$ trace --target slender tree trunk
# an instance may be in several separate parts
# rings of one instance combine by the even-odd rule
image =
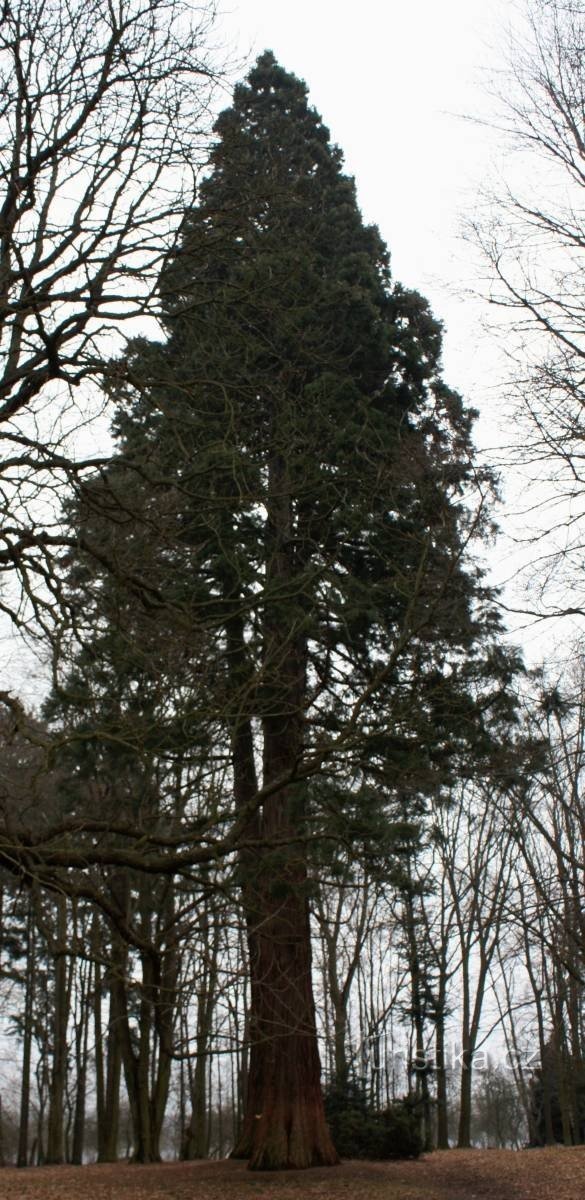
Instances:
[[[471,1020],[470,1005],[470,965],[468,952],[464,947],[462,962],[462,1016],[461,1039],[461,1069],[459,1095],[460,1106],[459,1115],[457,1148],[470,1148],[471,1142],[472,1065],[473,1059],[473,1050],[470,1031]]]
[[[500,952],[498,956],[500,967],[500,979],[504,992],[505,1003],[501,1002],[499,994],[499,983],[495,990],[495,993],[507,1047],[508,1057],[512,1067],[512,1073],[521,1101],[528,1129],[529,1146],[536,1146],[538,1139],[534,1116],[533,1106],[531,1102],[531,1090],[522,1061],[522,1055],[517,1034],[516,1023],[513,1015],[514,1011],[513,997],[504,960]],[[509,1018],[508,1023],[503,1019],[506,1011]]]
[[[250,1034],[249,1025],[250,1017],[248,1005],[246,1007],[246,1012],[241,1050],[239,1058],[237,1085],[237,1100],[238,1116],[237,1135],[234,1139],[234,1144],[237,1144],[242,1126],[243,1117],[248,1089],[249,1057],[249,1048]]]
[[[558,1089],[558,1097],[561,1119],[563,1142],[565,1146],[573,1145],[572,1127],[571,1120],[572,1115],[570,1097],[570,1088],[567,1067],[568,1067],[564,1031],[562,1024],[562,1004],[559,1003],[555,1018],[551,1047],[553,1056]]]
[[[151,1118],[150,1091],[150,1074],[151,1036],[153,1017],[152,991],[153,987],[151,958],[147,955],[142,955],[142,982],[139,1007],[138,1036],[138,1052],[133,1058],[134,1111],[136,1115],[134,1160],[143,1163],[160,1161],[160,1154],[154,1142]]]
[[[444,1002],[437,1006],[435,1019],[436,1025],[436,1081],[437,1103],[437,1149],[449,1149],[447,1074],[445,1051],[445,1025]]]
[[[424,1035],[423,974],[420,957],[412,891],[407,889],[404,896],[404,909],[411,983],[411,1009],[414,1028],[417,1066],[416,1075],[416,1090],[421,1113],[420,1126],[421,1137],[424,1150],[428,1152],[433,1148],[431,1109]]]
[[[35,977],[36,973],[35,950],[35,928],[32,896],[29,896],[27,918],[27,950],[25,984],[25,1000],[23,1030],[23,1054],[22,1059],[20,1111],[17,1162],[17,1167],[26,1167],[28,1163],[28,1150],[30,1099],[30,1084],[32,1049]]]
[[[129,1056],[132,1051],[127,1019],[126,982],[128,948],[115,932],[111,938],[110,961],[103,982],[108,995],[108,1020],[107,1024],[105,1080],[102,1072],[103,1090],[103,1106],[98,1126],[98,1162],[117,1162],[120,1131],[120,1087],[123,1068],[131,1070]],[[129,904],[130,884],[128,872],[122,869],[111,872],[109,879],[111,893],[122,913],[127,912]],[[101,1031],[101,1002],[97,1001],[96,1022],[99,1021]],[[99,998],[100,991],[96,982],[96,991]],[[125,1038],[126,1059],[123,1044]],[[132,1102],[128,1091],[130,1106]]]
[[[136,1050],[130,1028],[125,982],[120,974],[112,979],[112,1013],[120,1039],[123,1067],[131,1117],[134,1143],[132,1157],[135,1162],[145,1163],[159,1161],[152,1146],[150,1117],[148,1060],[145,1047],[146,1023],[148,1017],[142,1000],[139,1024],[139,1044]]]
[[[125,984],[121,974],[114,979],[112,985],[113,1009],[120,1039],[124,1073],[131,1114],[134,1138],[133,1160],[140,1163],[152,1163],[161,1161],[160,1141],[169,1087],[172,1059],[169,1028],[163,1029],[165,1022],[172,1028],[176,973],[163,977],[160,966],[161,955],[154,951],[142,955],[142,980],[137,1047],[130,1029],[127,998]],[[153,1033],[158,1053],[158,1063],[155,1070],[153,1063]]]
[[[107,1040],[107,1060],[102,1120],[98,1128],[98,1162],[117,1162],[120,1116],[120,1088],[122,1069],[122,1053],[120,1031],[117,1021],[117,1004],[110,985],[109,1010]]]
[[[156,1067],[152,1084],[150,1111],[153,1151],[160,1157],[160,1145],[170,1086],[174,1048],[174,1027],[177,996],[177,984],[179,968],[179,955],[177,946],[171,933],[175,911],[175,896],[173,879],[168,879],[166,886],[162,909],[167,930],[167,943],[162,951],[153,956],[152,965],[153,977],[152,994],[155,1042]]]
[[[338,1002],[332,1001],[334,1028],[334,1063],[335,1079],[337,1083],[342,1084],[347,1081],[349,1073],[347,1058],[347,1002],[345,997],[340,997]]]
[[[98,1154],[98,1161],[100,1161],[100,1147],[105,1121],[105,1080],[104,1057],[104,1044],[102,1024],[102,1001],[101,992],[102,982],[101,967],[96,957],[93,981],[93,1018],[94,1040],[94,1064],[96,1099],[96,1111]]]
[[[470,1148],[471,1144],[472,1085],[472,1067],[473,1055],[468,1045],[464,1045],[461,1056],[460,1101],[460,1106],[457,1149]]]
[[[542,1085],[543,1103],[544,1141],[545,1145],[554,1145],[556,1140],[553,1126],[551,1077],[549,1068],[550,1054],[547,1047],[542,999],[542,989],[537,980],[532,957],[528,928],[524,927],[524,936],[525,962],[532,989],[534,998],[537,1024]]]
[[[352,910],[352,931],[355,939],[350,953],[346,942],[344,955],[340,955],[340,940],[344,917],[347,889],[340,879],[333,917],[319,895],[316,899],[315,913],[321,929],[324,963],[323,985],[325,1012],[325,1028],[329,1032],[331,1010],[333,1030],[329,1052],[332,1062],[332,1074],[338,1085],[344,1086],[349,1076],[347,1039],[348,1029],[348,1009],[351,989],[359,964],[365,940],[369,908],[368,904],[369,892],[367,878],[363,883]],[[344,978],[341,972],[341,963],[345,966]]]
[[[53,1058],[50,1084],[46,1163],[51,1164],[59,1164],[65,1162],[64,1129],[64,1108],[67,1067],[67,1030],[69,1015],[68,967],[66,954],[67,938],[67,904],[65,896],[58,896],[57,903],[56,951],[54,956],[55,972],[55,991],[53,1033]]]
[[[208,1059],[206,1052],[197,1053],[191,1088],[191,1113],[189,1123],[186,1129],[181,1154],[182,1160],[189,1161],[206,1158],[209,1152],[207,1118],[207,1091],[206,1084]]]
[[[585,1136],[585,1119],[580,1101],[578,1082],[578,1073],[582,1058],[580,1020],[583,996],[583,987],[578,977],[578,962],[572,962],[573,969],[566,983],[566,1000],[570,1037],[570,1044],[568,1048],[568,1065],[572,1131],[574,1144],[582,1144]],[[574,928],[575,920],[574,912],[571,912]]]
[[[79,1019],[76,1026],[75,1047],[76,1073],[75,1100],[71,1160],[72,1164],[81,1165],[83,1161],[85,1130],[87,1076],[88,1054],[88,1041],[90,1018],[90,1007],[88,1003],[92,982],[91,977],[92,971],[90,967],[88,979],[83,971],[80,974],[80,1006]]]
[[[207,1068],[211,1045],[213,1013],[216,1001],[220,924],[214,912],[210,921],[209,905],[205,902],[199,923],[200,941],[204,960],[202,981],[197,994],[197,1023],[195,1047],[196,1051],[195,1065],[191,1080],[191,1113],[189,1123],[185,1131],[181,1155],[185,1161],[206,1158],[209,1153],[207,1110]]]
[[[480,947],[473,1008],[471,1013],[470,994],[470,963],[466,957],[463,963],[463,1007],[461,1069],[459,1126],[457,1148],[469,1148],[471,1144],[473,1061],[476,1050],[485,991],[491,957],[496,945],[495,939],[486,953],[484,945]]]
[[[104,1044],[102,1021],[102,969],[99,960],[101,949],[100,926],[97,914],[93,917],[91,933],[91,943],[94,960],[93,987],[94,1064],[96,1099],[97,1144],[97,1162],[105,1161],[103,1154],[103,1144],[106,1127]]]

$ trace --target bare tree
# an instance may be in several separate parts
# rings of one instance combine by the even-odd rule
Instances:
[[[37,615],[45,613],[56,588],[50,558],[64,540],[60,523],[64,488],[96,463],[95,440],[78,433],[89,418],[92,382],[103,380],[105,364],[120,345],[120,324],[156,311],[155,281],[192,193],[213,79],[208,40],[213,14],[213,0],[191,5],[188,0],[99,0],[90,6],[79,0],[5,0],[0,25],[0,436],[2,448],[0,570],[11,574],[17,567],[25,594],[36,602]],[[24,614],[12,587],[3,587],[0,605],[21,623]]]
[[[506,149],[502,178],[481,196],[478,214],[467,223],[471,239],[480,249],[488,277],[484,290],[502,321],[496,321],[512,369],[507,392],[516,394],[520,433],[511,449],[514,464],[535,487],[523,501],[525,532],[520,535],[536,546],[542,572],[540,600],[531,606],[538,614],[583,613],[585,608],[581,579],[584,552],[585,483],[583,431],[585,348],[585,228],[583,201],[585,182],[585,6],[581,0],[525,0],[515,11],[509,70],[497,89],[499,150]]]
[[[567,1144],[582,1142],[585,1135],[582,1094],[584,1052],[583,1035],[585,925],[583,915],[583,849],[585,834],[585,816],[582,791],[585,765],[585,711],[583,664],[577,659],[561,685],[549,675],[538,673],[536,694],[527,703],[527,723],[533,741],[541,744],[541,762],[530,783],[521,790],[516,807],[515,834],[528,882],[519,886],[517,923],[522,930],[525,966],[533,994],[540,1055],[540,1129],[532,1129],[532,1137],[550,1142],[560,1135]],[[555,1105],[558,1121],[555,1128]]]
[[[458,941],[460,963],[461,1015],[460,1031],[461,1047],[460,1101],[458,1143],[459,1148],[469,1147],[471,1143],[472,1088],[474,1059],[482,1042],[482,1023],[491,967],[503,930],[514,855],[513,834],[501,817],[495,805],[486,802],[485,794],[470,795],[470,789],[464,785],[453,796],[452,806],[436,813],[440,853],[449,896],[447,902],[452,907],[455,935]]]

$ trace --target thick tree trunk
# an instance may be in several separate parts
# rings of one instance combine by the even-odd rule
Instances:
[[[264,799],[259,830],[264,841],[254,873],[244,870],[251,980],[251,1039],[247,1103],[242,1132],[233,1156],[249,1158],[250,1169],[283,1169],[335,1164],[338,1158],[328,1130],[322,1097],[311,970],[311,944],[304,845],[298,839],[304,828],[304,786],[290,781],[301,760],[306,682],[306,648],[302,631],[304,615],[298,581],[298,540],[294,534],[291,505],[292,492],[284,457],[275,449],[269,464],[269,497],[266,528],[266,603],[264,611],[263,782],[266,787],[282,779],[284,784]]]
[[[262,925],[256,931],[251,949],[252,990],[251,1042],[247,1103],[242,1133],[233,1156],[250,1158],[251,1169],[298,1168],[333,1164],[339,1161],[327,1128],[320,1083],[320,1064],[317,1045],[311,973],[308,906],[304,894],[291,888],[288,895],[266,899],[266,909]]]

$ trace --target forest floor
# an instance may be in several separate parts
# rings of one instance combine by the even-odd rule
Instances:
[[[439,1200],[582,1200],[585,1196],[585,1147],[560,1148],[520,1151],[481,1150],[437,1152],[415,1161],[391,1163],[344,1162],[340,1167],[258,1174],[248,1172],[244,1164],[232,1161],[134,1166],[123,1164],[76,1167],[48,1167],[19,1170],[9,1167],[0,1171],[0,1197],[4,1200],[306,1200]]]

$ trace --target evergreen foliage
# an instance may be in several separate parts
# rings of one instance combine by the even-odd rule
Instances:
[[[530,1116],[531,1146],[543,1146],[547,1144],[546,1116],[545,1107],[549,1103],[552,1133],[555,1143],[579,1145],[585,1143],[585,1061],[572,1057],[565,1051],[560,1052],[550,1040],[546,1046],[543,1062],[535,1072],[531,1081],[529,1096],[530,1102]]]
[[[341,154],[307,101],[305,87],[266,52],[216,124],[217,141],[196,208],[186,213],[181,246],[160,277],[165,341],[133,343],[126,365],[131,382],[118,388],[118,463],[106,479],[87,491],[84,535],[118,570],[130,599],[98,588],[97,605],[107,616],[107,645],[92,637],[91,660],[122,655],[142,697],[148,693],[148,663],[160,676],[161,617],[173,623],[169,636],[182,647],[174,671],[195,671],[189,738],[216,721],[232,731],[241,719],[269,720],[276,710],[303,711],[303,752],[333,757],[338,746],[346,769],[377,773],[386,788],[407,782],[410,791],[433,789],[473,739],[477,753],[489,752],[490,736],[480,746],[485,713],[500,705],[510,715],[508,684],[517,664],[497,648],[498,616],[467,549],[488,528],[484,503],[471,495],[479,477],[471,440],[472,414],[440,378],[441,331],[422,297],[391,283],[388,255],[376,229],[362,224],[352,180],[343,175]],[[152,605],[140,618],[127,579],[131,572],[144,600],[156,584],[163,608]],[[282,666],[293,646],[297,660],[291,680]],[[112,525],[107,516],[112,508],[133,514]],[[492,694],[477,696],[488,678]],[[122,646],[112,645],[112,625]]]
[[[381,1160],[417,1157],[422,1151],[420,1124],[412,1101],[408,1098],[397,1100],[382,1111],[376,1110],[369,1102],[364,1088],[357,1082],[349,1078],[339,1081],[334,1081],[325,1093],[325,1111],[335,1146],[341,1158]]]
[[[265,52],[216,124],[216,142],[196,206],[185,214],[181,244],[160,277],[163,341],[136,340],[115,372],[117,456],[110,470],[88,486],[73,517],[81,544],[93,552],[73,565],[68,584],[81,650],[63,674],[53,702],[108,768],[130,761],[128,807],[150,836],[172,816],[172,834],[198,835],[219,838],[232,822],[255,848],[241,855],[238,870],[250,940],[253,1003],[249,1111],[238,1151],[265,1167],[335,1161],[323,1119],[310,973],[306,835],[311,821],[328,840],[353,831],[368,846],[384,823],[390,827],[378,846],[414,837],[426,795],[448,785],[454,772],[482,768],[493,759],[494,729],[513,718],[510,682],[519,663],[498,645],[499,619],[470,547],[490,529],[484,498],[491,484],[473,462],[472,415],[440,375],[441,329],[422,297],[391,282],[388,254],[375,228],[364,225],[342,158],[299,82]],[[308,789],[305,780],[318,773],[341,780],[346,801],[332,814],[328,787]],[[181,800],[162,804],[161,763],[181,781]],[[289,1026],[294,1011],[303,1033]]]

